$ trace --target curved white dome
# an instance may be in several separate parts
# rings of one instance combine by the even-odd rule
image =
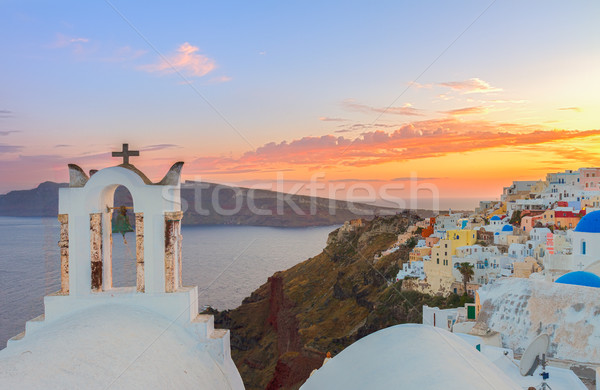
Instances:
[[[518,385],[473,347],[456,335],[441,329],[419,324],[404,324],[383,329],[357,341],[325,364],[311,376],[301,388],[302,390],[341,389],[349,390],[356,389],[440,389],[459,390],[472,389],[485,390],[522,389]]]
[[[198,338],[180,325],[150,311],[127,305],[107,305],[79,311],[47,325],[0,352],[0,387],[19,389],[168,389],[228,389],[238,387],[228,382],[227,372],[231,369],[216,362],[207,350],[198,348]]]

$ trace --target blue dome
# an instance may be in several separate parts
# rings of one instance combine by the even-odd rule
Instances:
[[[501,220],[499,216],[495,215],[492,217],[491,217],[490,221],[499,221]]]
[[[505,232],[512,232],[513,230],[513,229],[512,225],[505,225],[504,227],[503,225],[502,231]]]
[[[577,225],[575,229],[576,232],[595,233],[600,233],[600,210],[598,211],[594,211],[584,216]]]
[[[575,271],[563,275],[554,282],[557,283],[575,285],[593,287],[600,287],[600,277],[592,273],[583,271]]]

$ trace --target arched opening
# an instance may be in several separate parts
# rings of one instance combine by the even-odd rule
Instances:
[[[96,292],[109,290],[115,287],[128,287],[135,286],[137,292],[145,292],[143,237],[144,233],[143,212],[134,213],[133,197],[125,185],[111,184],[106,186],[100,191],[101,212],[90,213],[90,229],[91,291]]]
[[[126,187],[120,185],[116,189],[113,196],[113,204],[111,224],[112,244],[112,250],[105,253],[112,253],[112,287],[125,287],[136,286],[136,219],[133,206],[134,206],[132,195]]]
[[[582,255],[586,255],[586,241],[584,240],[582,240],[581,245],[581,253]]]

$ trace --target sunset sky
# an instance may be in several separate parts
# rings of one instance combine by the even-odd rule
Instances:
[[[160,179],[173,161],[185,160],[184,179],[269,188],[278,179],[285,181],[284,190],[305,194],[311,178],[322,184],[321,195],[361,197],[373,187],[378,198],[383,187],[404,199],[410,198],[408,187],[420,184],[437,189],[445,207],[471,207],[476,199],[494,199],[514,180],[544,179],[546,172],[600,165],[600,3],[555,1],[317,2],[152,2],[112,1],[4,1],[0,6],[0,162],[0,193],[36,187],[41,181],[68,181],[67,163],[76,163],[86,170],[119,164],[109,153],[127,142],[142,154],[131,161],[153,179]]]

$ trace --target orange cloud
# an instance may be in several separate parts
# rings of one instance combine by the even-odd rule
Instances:
[[[188,76],[201,77],[211,72],[216,68],[216,64],[214,60],[208,57],[198,53],[199,48],[192,45],[186,42],[177,49],[176,53],[166,56],[161,56],[160,61],[156,64],[145,65],[139,68],[145,71],[150,72],[173,73],[177,71],[184,71]]]
[[[471,78],[471,79],[463,81],[444,82],[437,84],[439,85],[447,87],[460,92],[464,94],[475,93],[485,93],[502,91],[502,89],[500,88],[493,87],[488,83],[478,78]]]
[[[474,107],[469,107],[451,110],[447,111],[443,111],[443,113],[447,113],[446,114],[458,116],[463,115],[484,114],[488,111],[486,107],[482,106],[472,106]]]
[[[581,112],[583,111],[582,108],[578,107],[565,107],[557,109],[559,110],[568,111]]]
[[[577,131],[567,130],[548,130],[532,129],[528,126],[524,127],[514,124],[500,124],[483,121],[462,121],[452,118],[438,120],[424,121],[405,125],[392,132],[378,131],[366,132],[353,139],[342,136],[326,135],[319,137],[306,137],[288,142],[268,143],[235,159],[231,158],[207,157],[195,160],[189,168],[196,173],[232,173],[261,171],[286,167],[305,167],[311,169],[321,169],[334,166],[365,167],[387,163],[443,156],[455,153],[462,153],[494,148],[511,148],[523,146],[534,146],[556,141],[563,141],[600,135],[600,130]]]
[[[414,108],[409,104],[402,107],[381,107],[383,108],[372,107],[358,103],[356,103],[354,99],[345,99],[342,104],[347,110],[357,111],[370,113],[372,112],[392,114],[398,115],[413,116],[423,116],[423,110],[418,109]]]

